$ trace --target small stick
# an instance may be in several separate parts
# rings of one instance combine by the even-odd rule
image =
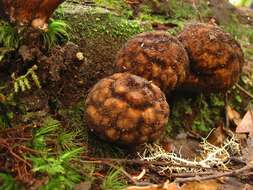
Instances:
[[[25,146],[23,145],[22,144],[19,148],[23,149],[23,150],[31,152],[31,153],[40,154],[41,152],[33,149]]]
[[[228,92],[226,92],[225,95],[225,123],[226,129],[229,129],[229,123],[228,108]]]
[[[252,99],[253,99],[253,95],[245,89],[240,85],[237,83],[235,86],[241,91],[244,93]]]
[[[198,176],[196,175],[201,176],[210,175],[214,173],[215,172],[200,172],[196,173],[173,173],[167,176],[169,176],[173,178],[180,178],[193,177]]]
[[[165,166],[183,167],[188,168],[194,168],[209,169],[209,170],[212,168],[201,166],[199,166],[187,164],[177,164],[171,163],[164,161],[155,161],[137,160],[119,159],[113,159],[107,158],[109,159],[103,158],[93,158],[85,156],[83,156],[79,158],[83,158],[85,160],[80,160],[84,163],[87,163],[102,164],[109,162],[115,162],[123,164],[131,164],[144,165],[148,165]]]
[[[25,126],[21,126],[13,128],[4,129],[0,130],[0,134],[7,134],[12,132],[16,132],[16,133],[20,131],[23,131],[28,128],[35,128],[38,126],[34,125],[32,126],[30,125],[23,125]]]
[[[124,169],[117,166],[116,166],[110,162],[108,161],[103,161],[99,160],[95,161],[87,161],[79,160],[75,160],[75,161],[84,163],[97,164],[102,164],[110,166],[110,167],[120,171],[134,184],[137,185],[138,183],[131,175],[127,173]]]
[[[251,170],[253,169],[253,165],[251,164],[249,165],[248,165],[244,167],[239,169],[226,172],[222,172],[216,173],[212,175],[206,176],[201,177],[198,175],[194,177],[193,177],[178,179],[175,180],[176,183],[183,183],[195,181],[201,181],[215,179],[223,177],[233,176],[237,176],[237,175],[241,174],[246,171]]]
[[[10,148],[9,153],[17,159],[21,161],[27,165],[31,168],[32,168],[32,166],[29,162],[25,160],[21,157],[15,153],[14,153]]]

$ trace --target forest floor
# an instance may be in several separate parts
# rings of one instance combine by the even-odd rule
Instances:
[[[252,10],[230,8],[226,3],[215,4],[215,0],[209,1],[199,0],[196,4],[192,1],[172,1],[159,4],[145,3],[141,6],[138,17],[133,17],[131,8],[122,1],[116,0],[97,0],[93,1],[66,1],[55,12],[54,19],[64,20],[67,24],[68,32],[63,40],[56,46],[52,41],[48,44],[49,50],[45,51],[45,44],[39,44],[40,50],[26,42],[18,45],[19,49],[0,49],[0,189],[36,189],[117,190],[124,189],[133,190],[137,189],[148,190],[188,190],[197,189],[210,190],[227,189],[246,190],[253,189],[253,22]],[[186,24],[194,22],[211,22],[215,22],[232,35],[242,46],[245,56],[245,64],[239,82],[226,93],[210,94],[182,94],[175,92],[167,96],[171,111],[170,120],[166,127],[166,133],[158,142],[138,146],[131,149],[102,141],[88,130],[84,117],[84,102],[87,94],[92,86],[101,79],[114,73],[114,63],[117,52],[127,40],[136,34],[146,31],[155,30],[165,30],[176,36]],[[76,58],[77,53],[81,56]]]

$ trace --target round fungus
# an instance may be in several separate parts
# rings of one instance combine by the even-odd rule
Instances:
[[[116,60],[116,65],[119,72],[129,72],[136,75],[143,77],[148,80],[153,82],[163,90],[166,92],[174,89],[178,85],[184,81],[186,76],[186,72],[188,68],[189,62],[187,54],[182,44],[177,38],[170,35],[166,32],[158,31],[148,32],[140,34],[129,40],[125,45],[118,53]]]
[[[141,77],[128,73],[117,73],[99,81],[91,90],[87,97],[85,104],[86,109],[85,114],[88,126],[95,134],[105,140],[125,145],[135,145],[159,139],[164,131],[164,126],[168,121],[169,111],[169,107],[164,94],[155,84]]]
[[[219,27],[215,25],[210,24],[198,23],[188,25],[181,33],[180,33],[178,37],[186,49],[190,60],[190,69],[187,75],[186,79],[180,88],[192,91],[215,92],[224,91],[233,86],[238,79],[241,72],[244,61],[244,58],[242,50],[239,44],[236,40],[232,38],[230,34],[225,32]]]

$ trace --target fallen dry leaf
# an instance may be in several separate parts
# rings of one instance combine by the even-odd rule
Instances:
[[[181,190],[181,188],[177,185],[174,183],[165,183],[163,188],[165,189],[163,190]]]
[[[241,121],[241,117],[239,113],[230,106],[228,104],[227,108],[227,112],[229,120],[236,126],[238,126]]]
[[[248,184],[246,184],[242,190],[253,190],[253,186]]]
[[[162,188],[157,185],[151,185],[149,186],[140,187],[138,186],[132,186],[125,189],[126,190],[164,190]]]
[[[212,144],[212,145],[219,146],[223,145],[224,142],[227,137],[226,131],[224,129],[222,125],[221,125],[215,129],[208,138],[208,142]]]
[[[243,157],[247,164],[253,163],[253,139],[249,138],[247,140],[247,146],[244,148],[242,150]]]
[[[175,148],[174,144],[173,144],[175,140],[170,138],[171,137],[166,137],[162,139],[161,142],[160,142],[163,148],[166,152],[172,152],[176,149]]]
[[[184,184],[181,188],[181,190],[219,190],[220,188],[220,182],[219,184],[217,180],[211,180],[207,181],[195,182],[191,182]]]
[[[178,134],[173,143],[175,148],[174,151],[176,153],[180,153],[178,154],[184,155],[185,158],[192,159],[196,158],[199,154],[199,150],[201,149],[199,145],[199,141],[196,139],[191,138],[185,133],[182,133]]]
[[[125,189],[126,190],[181,190],[180,187],[179,187],[174,183],[169,183],[167,182],[163,185],[151,185],[142,187],[138,186],[132,186]]]
[[[90,190],[91,186],[91,182],[87,181],[88,182],[82,182],[75,187],[75,190]]]
[[[6,99],[6,97],[2,94],[0,92],[0,102],[4,102]]]
[[[249,133],[250,137],[253,138],[253,115],[252,110],[249,110],[244,116],[242,120],[239,124],[236,129],[236,133]]]
[[[222,190],[243,190],[243,189],[245,190],[247,189],[244,189],[245,185],[241,180],[235,177],[226,177],[224,178],[223,178],[221,187],[219,188]]]

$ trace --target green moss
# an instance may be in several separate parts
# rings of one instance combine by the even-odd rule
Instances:
[[[172,100],[173,104],[171,106],[171,111],[170,118],[171,118],[166,126],[166,131],[168,135],[172,135],[172,137],[174,133],[178,133],[178,131],[182,130],[186,125],[187,127],[187,122],[186,118],[185,120],[181,119],[188,114],[192,116],[193,112],[191,105],[191,98],[179,97],[177,97],[173,102]]]
[[[58,112],[59,114],[68,125],[67,127],[71,129],[73,131],[73,135],[80,134],[81,134],[82,137],[84,142],[87,142],[88,138],[88,133],[86,125],[84,119],[84,103],[82,99],[80,102],[73,106],[68,108],[62,109],[61,108]],[[71,137],[73,137],[72,135]]]
[[[131,10],[129,8],[123,1],[119,3],[119,0],[104,1],[106,0],[96,0],[96,2],[99,6],[108,8],[109,10],[113,10],[112,12],[105,9],[97,8],[93,8],[85,11],[80,18],[78,15],[73,22],[73,18],[69,19],[67,13],[64,13],[64,9],[69,10],[68,5],[60,8],[56,16],[57,16],[61,19],[63,18],[68,20],[71,26],[72,30],[71,40],[77,41],[81,38],[96,38],[102,36],[105,38],[129,39],[131,37],[136,34],[144,31],[148,31],[152,29],[152,23],[171,23],[177,26],[168,31],[173,34],[178,33],[176,32],[181,31],[184,25],[187,20],[199,20],[199,12],[201,12],[201,16],[203,17],[207,16],[210,12],[208,6],[204,3],[198,3],[195,8],[189,3],[187,3],[182,0],[178,1],[174,0],[169,2],[168,5],[172,11],[171,10],[171,15],[167,15],[153,14],[152,7],[149,2],[145,2],[141,7],[140,12],[140,16],[134,20],[129,20]],[[81,30],[82,34],[78,34]],[[160,9],[163,9],[162,5]]]
[[[244,50],[244,54],[246,59],[252,60],[253,58],[253,48],[251,47],[252,48],[248,47],[250,48],[245,47],[243,48]]]
[[[25,188],[22,188],[12,176],[8,174],[4,173],[0,173],[0,189],[5,190],[22,190]]]
[[[78,22],[77,26],[73,27],[74,29],[73,34],[77,31],[83,31],[81,35],[81,38],[96,38],[100,36],[104,36],[106,38],[112,38],[127,39],[138,33],[143,32],[145,29],[141,27],[140,23],[137,21],[132,21],[122,18],[116,16],[111,14],[108,14],[104,15],[87,15],[87,20],[83,20],[79,22]]]
[[[120,16],[123,17],[128,18],[132,16],[132,13],[130,9],[124,1],[125,0],[95,0],[96,4],[102,7],[107,7],[105,8],[111,9],[118,14],[122,15]]]
[[[191,130],[192,129],[199,133],[204,135],[208,133],[217,123],[223,120],[222,116],[222,112],[224,108],[224,103],[222,99],[221,95],[216,94],[212,94],[207,96],[199,95],[195,98],[177,97],[176,98],[171,106],[171,119],[168,124],[166,128],[167,134],[171,134],[178,133],[178,131],[185,129]]]
[[[223,120],[222,115],[222,111],[224,107],[224,103],[218,95],[214,94],[213,94],[208,97],[206,97],[202,95],[199,96],[196,101],[196,108],[200,110],[199,111],[196,116],[195,120],[194,120],[192,128],[197,131],[199,131],[206,134],[207,133],[213,128],[214,128],[217,123]]]
[[[224,26],[225,31],[229,32],[231,34],[238,40],[242,43],[248,42],[249,43],[253,43],[253,30],[252,26],[241,24],[235,19],[236,20],[232,20],[229,24],[225,25]]]

